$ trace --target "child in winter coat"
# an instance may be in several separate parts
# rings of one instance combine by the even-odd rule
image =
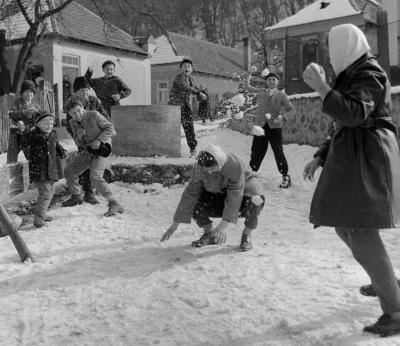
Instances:
[[[234,155],[223,151],[220,147],[211,144],[198,154],[198,164],[194,167],[190,181],[183,194],[174,216],[172,224],[162,237],[161,241],[168,240],[176,230],[180,223],[190,223],[192,217],[205,232],[200,239],[193,242],[191,246],[198,247],[214,244],[223,244],[226,239],[225,229],[232,223],[236,223],[239,217],[245,217],[245,227],[242,234],[240,247],[241,251],[247,251],[252,248],[251,235],[258,223],[258,216],[264,205],[264,190],[250,170],[246,170],[241,160]],[[222,218],[219,224],[214,229],[210,217]]]
[[[111,191],[103,176],[111,151],[111,139],[116,133],[113,124],[109,121],[97,111],[86,111],[81,101],[77,98],[71,98],[67,105],[67,110],[73,119],[70,122],[72,136],[78,148],[79,152],[67,166],[65,170],[65,176],[71,197],[61,204],[65,207],[69,207],[74,206],[83,202],[83,198],[81,195],[78,180],[78,176],[90,168],[90,178],[91,182],[99,193],[107,200],[109,209],[105,214],[106,217],[124,212],[124,208],[115,200]]]
[[[9,112],[9,117],[11,121],[9,136],[9,141],[7,155],[7,163],[12,163],[17,162],[19,153],[22,149],[27,160],[29,160],[29,146],[26,141],[26,135],[35,124],[35,115],[40,109],[39,105],[34,102],[33,99],[36,92],[35,84],[31,80],[27,80],[22,83],[20,93],[21,96],[16,100],[14,105]]]
[[[66,158],[66,152],[62,146],[58,143],[57,132],[53,129],[54,115],[46,112],[36,114],[36,126],[27,133],[27,139],[31,149],[29,165],[29,170],[30,180],[36,185],[38,192],[38,197],[35,211],[33,224],[38,228],[44,226],[45,222],[51,221],[53,219],[46,214],[49,205],[54,194],[55,182],[59,180],[59,176],[57,166],[57,157],[62,158]]]

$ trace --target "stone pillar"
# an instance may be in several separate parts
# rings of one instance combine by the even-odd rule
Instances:
[[[377,14],[377,35],[378,57],[378,61],[381,66],[386,72],[390,81],[390,69],[389,46],[388,23],[387,12],[383,10],[379,10]]]
[[[140,157],[159,156],[165,155],[167,157],[181,157],[181,131],[180,110],[180,106],[160,105],[123,105],[113,107],[112,112],[112,120],[116,130],[117,134],[113,139],[113,153],[117,155]]]

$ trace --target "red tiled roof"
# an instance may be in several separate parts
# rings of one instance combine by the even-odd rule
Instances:
[[[179,34],[169,32],[169,39],[174,44],[176,51],[176,55],[183,56],[189,55],[193,62],[195,71],[230,77],[237,73],[243,72],[243,49],[239,49],[221,45]]]

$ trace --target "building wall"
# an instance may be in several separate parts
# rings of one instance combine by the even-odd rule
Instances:
[[[239,82],[230,79],[220,78],[216,76],[211,76],[198,73],[195,71],[193,75],[195,86],[200,86],[202,83],[206,86],[209,94],[217,94],[221,98],[224,93],[228,91],[232,92],[236,92],[238,89]],[[179,64],[168,64],[166,65],[153,65],[151,74],[152,86],[152,96],[151,100],[152,104],[157,104],[159,94],[158,83],[163,82],[168,82],[168,94],[169,96],[169,91],[176,76],[180,71],[179,68]]]
[[[399,44],[398,39],[399,33],[399,24],[398,22],[400,18],[400,7],[398,1],[388,0],[383,0],[382,5],[383,9],[387,12],[388,16],[388,25],[389,43],[390,65],[395,66],[399,65]]]
[[[89,65],[94,68],[93,77],[100,77],[104,75],[101,68],[102,63],[107,60],[113,60],[116,64],[116,75],[120,77],[132,90],[132,94],[128,97],[121,100],[121,105],[147,105],[151,103],[150,60],[136,55],[105,48],[101,48],[73,43],[61,40],[56,40],[53,45],[53,62],[54,76],[53,83],[62,87],[63,70],[62,69],[62,58],[63,54],[78,56],[80,61],[80,75],[84,75]],[[59,92],[58,100],[61,112],[62,106],[62,92]]]

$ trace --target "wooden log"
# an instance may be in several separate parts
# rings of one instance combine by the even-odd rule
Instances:
[[[20,235],[19,235],[15,226],[11,221],[7,212],[4,207],[0,204],[0,227],[2,234],[7,233],[10,237],[19,255],[22,263],[23,262],[29,259],[33,262],[33,258],[31,255],[29,250]]]

